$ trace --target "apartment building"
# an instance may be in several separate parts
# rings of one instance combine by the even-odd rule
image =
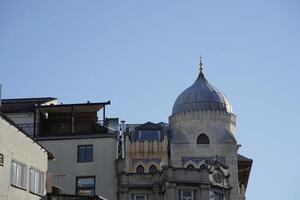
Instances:
[[[46,195],[46,179],[48,164],[48,160],[52,160],[54,159],[53,155],[45,148],[31,138],[10,119],[4,114],[0,112],[0,200],[36,200],[40,199]]]

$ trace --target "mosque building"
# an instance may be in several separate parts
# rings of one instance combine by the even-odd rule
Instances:
[[[169,118],[169,124],[155,123],[150,122],[140,125],[128,125],[125,138],[125,158],[117,160],[117,197],[121,200],[242,200],[246,199],[245,194],[252,164],[252,160],[238,154],[238,150],[239,146],[235,137],[236,117],[229,101],[225,95],[219,90],[209,83],[205,77],[202,61],[200,63],[200,72],[195,82],[178,96],[173,106],[172,114]]]

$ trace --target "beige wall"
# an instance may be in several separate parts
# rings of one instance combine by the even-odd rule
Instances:
[[[38,169],[46,174],[47,170],[47,166],[48,160],[47,152],[29,138],[25,136],[22,132],[18,131],[15,127],[11,125],[0,116],[0,153],[4,155],[4,166],[0,167],[0,200],[35,200],[40,199],[40,197],[29,192],[29,168],[32,167]],[[27,183],[26,190],[22,190],[11,186],[11,160],[15,160],[22,163],[26,165],[27,169]]]
[[[117,143],[116,138],[112,136],[113,137],[103,137],[72,139],[44,140],[39,142],[55,155],[55,162],[49,163],[49,173],[53,174],[53,179],[56,184],[63,189],[63,193],[71,194],[75,194],[76,186],[76,177],[83,176],[96,176],[96,194],[111,200],[116,199],[116,188],[115,165],[115,160],[117,156]],[[89,145],[93,144],[93,162],[81,163],[77,163],[77,151],[78,145]],[[61,178],[54,178],[59,176]]]
[[[163,140],[158,142],[159,141],[146,141],[142,142],[138,141],[131,141],[129,140],[129,136],[127,134],[125,142],[125,156],[126,172],[132,172],[132,173],[136,172],[136,168],[139,164],[145,168],[145,172],[149,172],[149,168],[152,164],[153,165],[157,167],[157,169],[161,169],[161,165],[165,165],[168,164],[168,140],[166,135]],[[161,160],[160,164],[153,161],[146,163],[145,163],[141,161],[134,164],[132,163],[133,159],[143,160],[144,159],[159,159]]]

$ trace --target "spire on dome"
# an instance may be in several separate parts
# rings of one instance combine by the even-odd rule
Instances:
[[[200,73],[203,74],[204,68],[204,66],[202,62],[202,56],[200,56],[200,60],[199,67]]]

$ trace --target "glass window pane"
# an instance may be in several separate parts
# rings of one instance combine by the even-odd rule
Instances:
[[[187,190],[183,191],[183,196],[186,197],[191,197],[192,195],[192,191],[185,191]]]
[[[151,165],[149,169],[149,173],[156,173],[157,171],[157,170],[156,166],[152,165]]]
[[[85,147],[81,146],[82,147],[78,147],[78,162],[85,162]]]
[[[94,178],[79,178],[77,184],[78,187],[93,187],[94,185]]]
[[[77,191],[78,195],[93,196],[95,195],[95,190],[93,189],[80,189]]]
[[[86,162],[92,162],[93,160],[93,147],[91,146],[87,146],[86,149]]]
[[[156,140],[160,141],[161,139],[161,131],[159,130],[139,130],[138,133],[138,140],[141,141],[147,141],[145,140],[152,141]]]
[[[136,172],[139,174],[143,174],[144,172],[144,167],[140,165],[136,168]]]
[[[84,195],[95,195],[95,178],[93,177],[88,177],[84,178],[78,178],[77,181],[77,194]]]
[[[30,178],[29,183],[30,181],[30,186],[29,187],[30,191],[34,191],[34,187],[35,183],[34,178],[34,170],[32,169],[30,169],[29,180]]]

